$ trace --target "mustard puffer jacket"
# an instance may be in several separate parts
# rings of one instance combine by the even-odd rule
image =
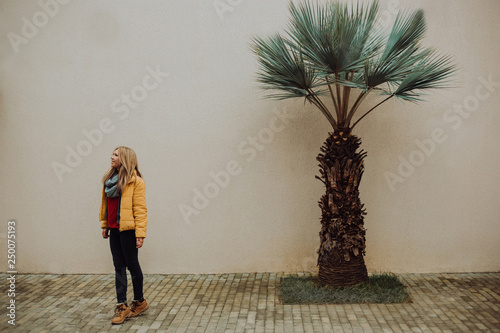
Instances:
[[[122,193],[120,204],[120,222],[119,220],[120,231],[131,230],[135,230],[135,237],[146,237],[147,221],[147,211],[145,193],[145,181],[137,175],[135,170]],[[99,218],[101,222],[101,228],[103,229],[108,227],[107,217],[107,197],[103,187]]]

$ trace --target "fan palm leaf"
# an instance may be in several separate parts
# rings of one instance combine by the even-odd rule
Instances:
[[[335,129],[336,123],[333,117],[318,97],[322,94],[316,69],[308,65],[305,61],[301,49],[278,34],[269,38],[265,39],[256,37],[253,41],[253,52],[258,55],[260,71],[257,76],[257,80],[263,84],[263,88],[267,90],[279,90],[281,93],[268,95],[268,97],[277,99],[296,98],[304,97],[318,107],[325,116],[330,122]]]
[[[432,51],[424,52],[421,60],[415,65],[411,73],[408,74],[399,84],[396,89],[392,94],[400,99],[414,102],[423,100],[422,97],[424,90],[450,87],[450,79],[452,74],[456,71],[456,67],[453,63],[451,57],[444,55],[439,55]]]
[[[288,32],[289,38],[302,47],[305,57],[309,60],[311,65],[325,75],[338,74],[360,69],[366,59],[378,46],[375,40],[370,39],[372,30],[378,10],[378,3],[374,1],[368,9],[359,6],[350,8],[347,4],[333,2],[324,7],[314,6],[308,1],[297,6],[291,2],[290,7],[291,19]]]

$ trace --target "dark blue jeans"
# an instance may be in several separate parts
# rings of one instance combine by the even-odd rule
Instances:
[[[138,250],[136,247],[136,243],[135,230],[129,230],[120,232],[118,229],[112,228],[110,230],[110,244],[115,270],[115,280],[117,299],[118,303],[127,303],[127,280],[126,267],[131,274],[134,294],[134,300],[139,300],[143,298],[143,274],[138,259]]]

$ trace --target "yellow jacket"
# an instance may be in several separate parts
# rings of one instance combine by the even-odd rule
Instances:
[[[135,170],[122,193],[120,204],[120,214],[119,229],[120,231],[131,230],[135,230],[136,237],[146,237],[147,221],[147,211],[145,195],[145,183],[143,179],[137,175]],[[101,222],[101,228],[103,229],[108,227],[107,217],[107,197],[103,187],[99,218]]]

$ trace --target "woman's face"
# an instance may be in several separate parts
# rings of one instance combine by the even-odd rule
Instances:
[[[118,149],[114,151],[111,157],[111,167],[112,167],[118,170],[121,165],[119,158],[118,151]]]

